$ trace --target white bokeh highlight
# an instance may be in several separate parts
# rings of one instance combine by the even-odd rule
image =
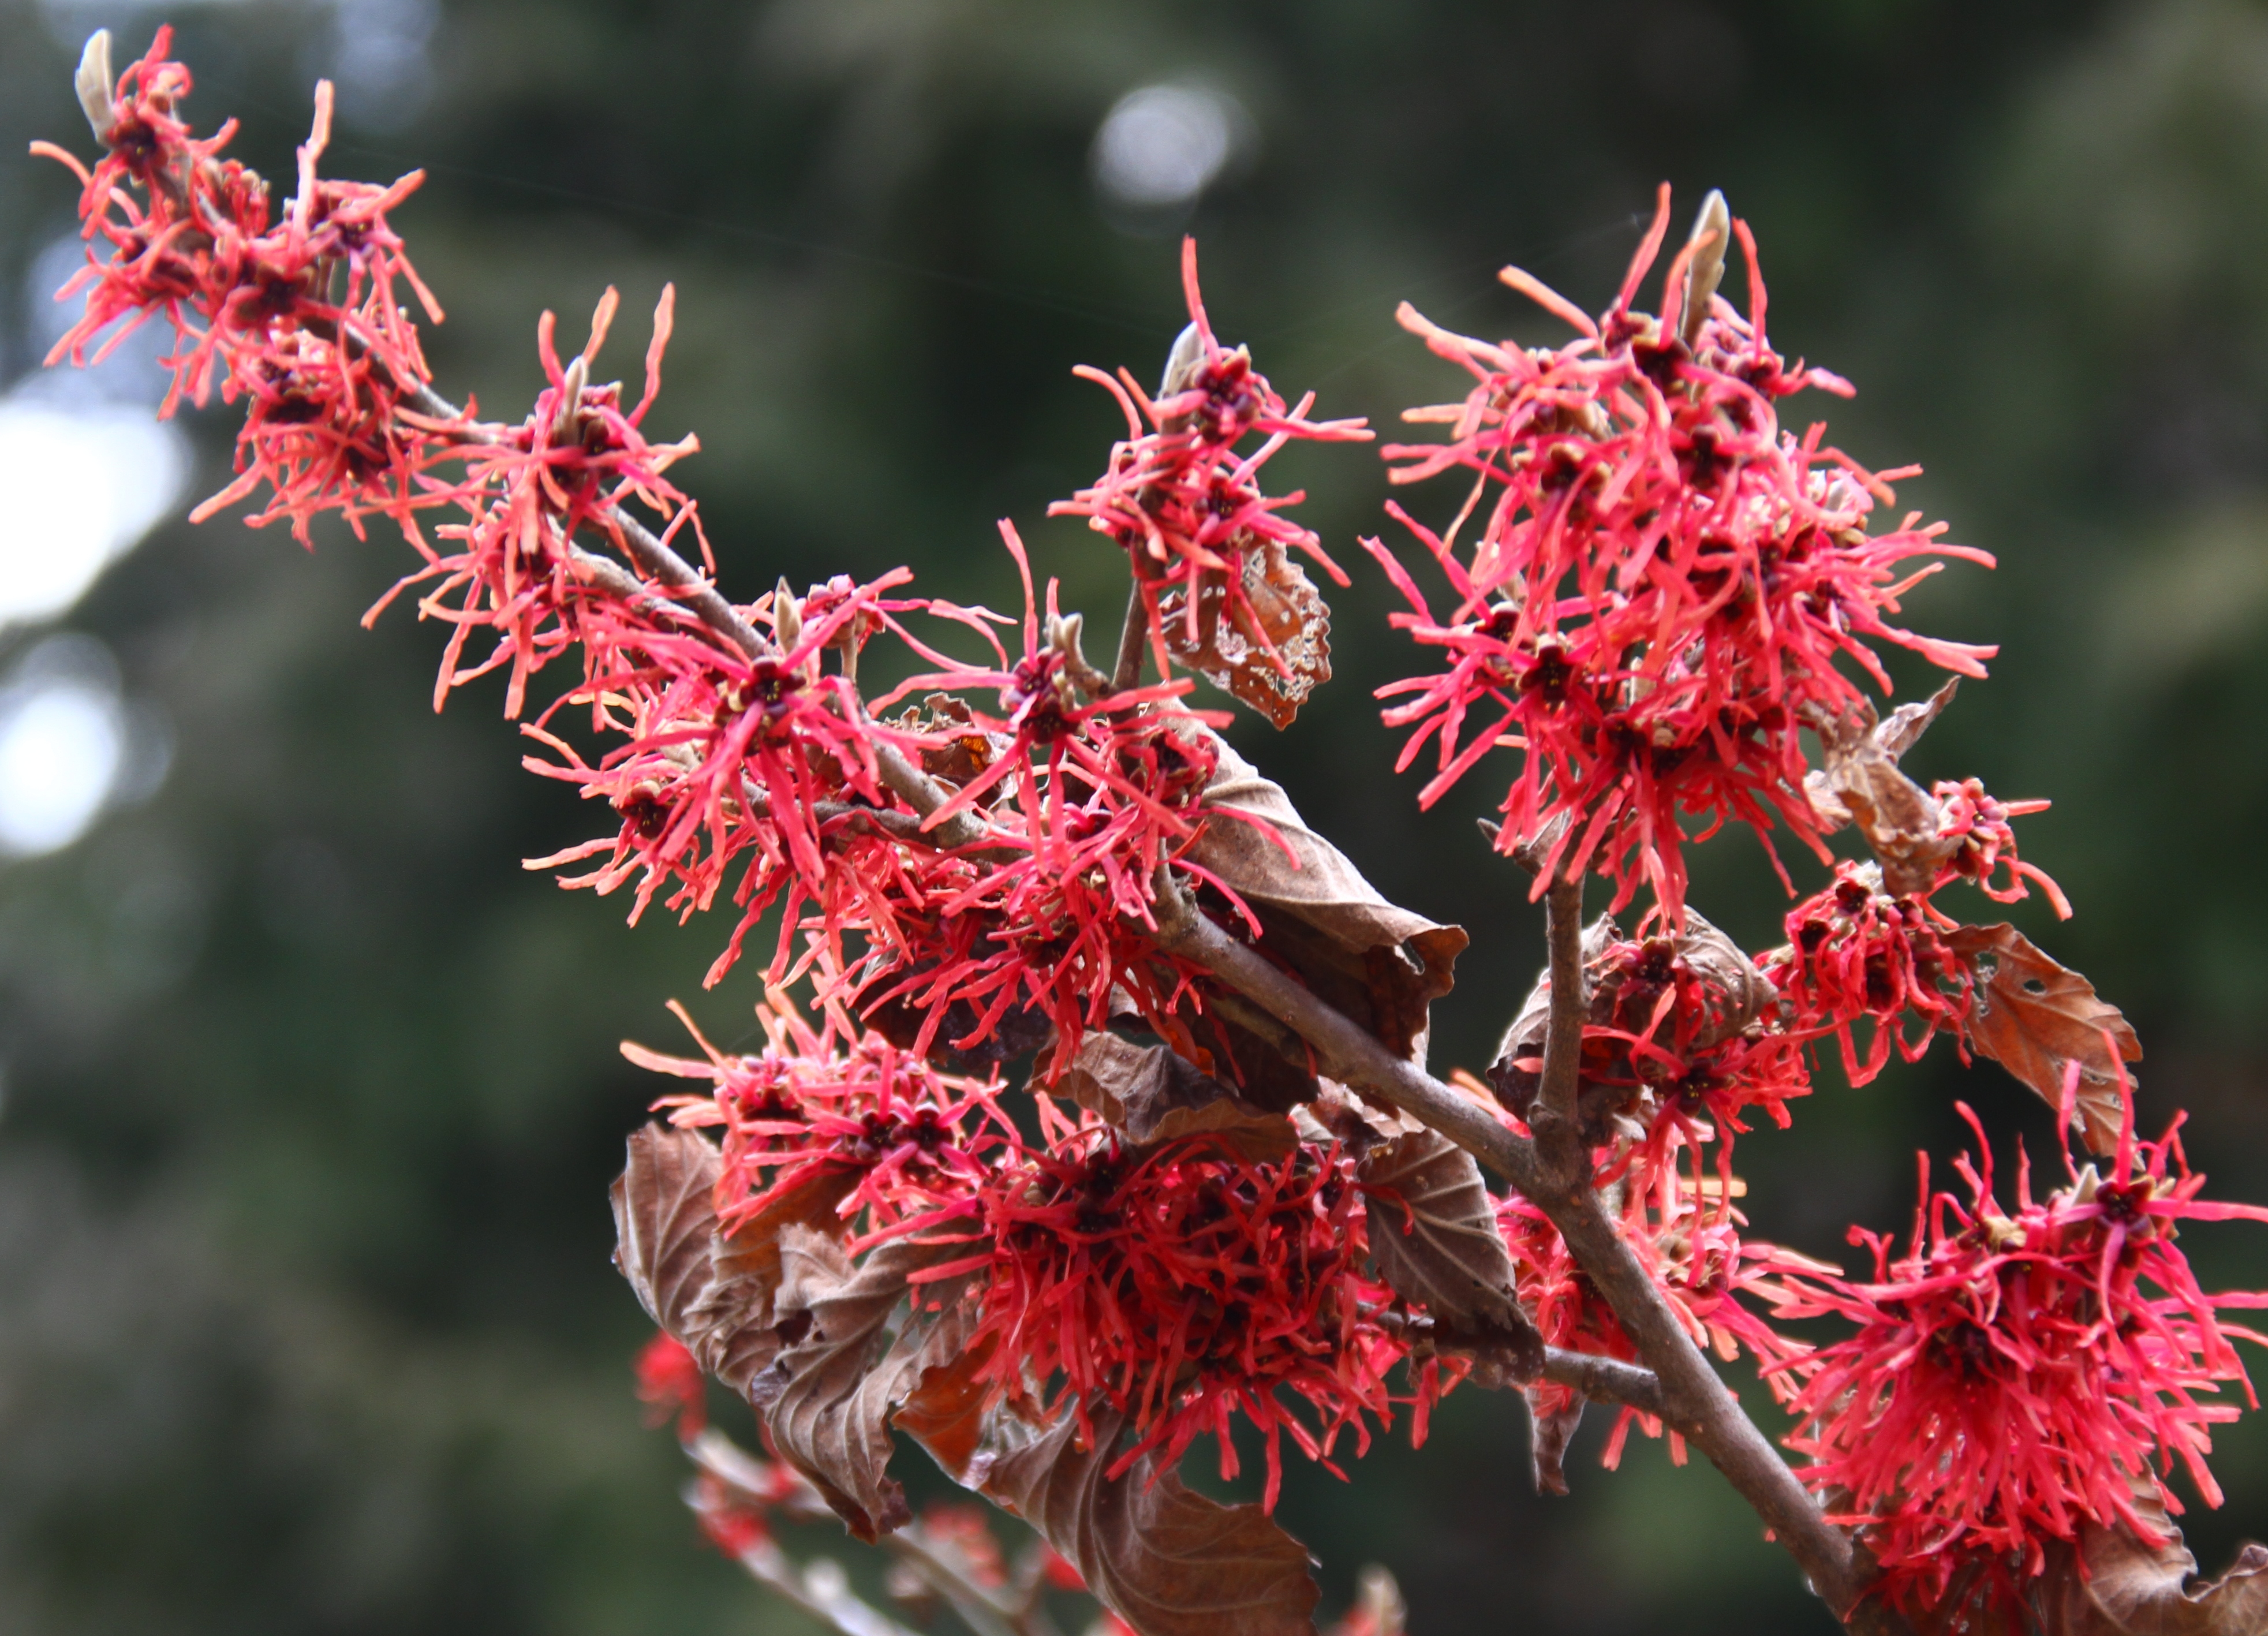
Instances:
[[[154,525],[173,511],[185,489],[188,468],[187,442],[174,427],[152,421],[147,410],[115,405],[58,406],[20,394],[0,399],[0,626],[53,618],[70,609],[109,564],[136,544]]]
[[[1164,84],[1144,86],[1125,95],[1112,108],[1098,129],[1092,153],[1094,183],[1108,202],[1123,209],[1151,211],[1189,206],[1225,172],[1248,141],[1250,122],[1241,104],[1223,92],[1197,85]]]
[[[19,857],[36,856],[66,847],[86,831],[117,792],[129,762],[130,724],[114,664],[106,648],[90,637],[73,634],[51,637],[31,651],[0,687],[0,851]]]

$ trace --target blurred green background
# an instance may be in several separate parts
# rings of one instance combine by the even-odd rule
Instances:
[[[514,417],[533,394],[535,317],[555,306],[571,336],[609,281],[630,315],[606,362],[631,375],[659,285],[677,282],[679,330],[657,424],[706,446],[687,467],[732,591],[911,564],[933,593],[1013,605],[992,520],[1012,515],[1074,605],[1115,629],[1121,568],[1081,527],[1042,513],[1096,470],[1120,423],[1074,362],[1154,371],[1178,324],[1177,234],[1198,233],[1214,321],[1283,387],[1378,423],[1462,387],[1391,320],[1404,297],[1450,327],[1541,342],[1554,332],[1491,276],[1515,259],[1595,310],[1609,296],[1664,176],[1690,210],[1718,184],[1762,240],[1775,340],[1857,380],[1858,401],[1815,406],[1861,461],[1927,467],[1899,496],[2001,556],[1997,574],[1956,568],[1911,599],[1923,629],[2005,644],[1991,684],[1967,689],[1913,765],[2057,802],[2022,837],[2080,905],[2069,926],[2017,917],[2141,1027],[2146,1124],[2190,1107],[2191,1151],[2224,1195],[2268,1200],[2268,873],[2258,844],[2268,746],[2268,9],[2232,0],[1655,0],[1043,4],[1039,0],[792,0],[737,5],[551,0],[250,2],[175,9],[201,125],[239,114],[245,158],[285,177],[318,73],[342,85],[335,174],[431,173],[397,220],[451,316],[430,340],[441,385]],[[1,610],[0,822],[21,854],[0,872],[0,1632],[784,1632],[800,1626],[695,1539],[670,1440],[641,1428],[627,1373],[644,1323],[610,1267],[605,1186],[653,1087],[614,1052],[624,1035],[669,1043],[673,994],[731,1042],[747,1036],[755,973],[698,993],[723,925],[622,926],[620,912],[517,866],[594,830],[567,792],[524,775],[494,687],[427,709],[439,636],[399,611],[365,635],[355,620],[410,559],[397,542],[328,531],[319,549],[180,513],[224,479],[228,416],[184,415],[185,444],[145,435],[148,372],[38,381],[76,192],[58,166],[8,159],[0,190],[0,578],[48,587]],[[1518,1406],[1475,1393],[1451,1401],[1427,1449],[1381,1447],[1347,1485],[1300,1471],[1282,1511],[1321,1557],[1328,1609],[1372,1559],[1401,1576],[1418,1632],[1828,1629],[1717,1477],[1638,1446],[1616,1475],[1582,1459],[1568,1500],[1531,1497]],[[1458,991],[1437,1009],[1435,1065],[1481,1066],[1539,957],[1538,917],[1472,831],[1485,781],[1421,818],[1367,689],[1410,668],[1356,535],[1381,527],[1382,473],[1367,452],[1292,450],[1275,468],[1356,584],[1336,596],[1338,681],[1280,738],[1248,719],[1238,736],[1392,897],[1475,932]],[[1940,1050],[1856,1094],[1827,1074],[1794,1128],[1742,1146],[1758,1232],[1833,1256],[1846,1222],[1903,1223],[1917,1145],[1950,1151],[1956,1096],[2048,1151],[2047,1121],[1995,1066],[1964,1072]],[[69,88],[78,40],[105,24],[138,55],[158,11],[0,0],[0,148],[88,139]],[[1701,854],[1694,901],[1761,947],[1781,903],[1752,840],[1733,835]],[[2268,1524],[2268,1432],[2247,1424],[2221,1439],[2228,1505],[2192,1527],[2209,1566]],[[2268,1238],[2198,1229],[2193,1251],[2221,1283],[2268,1284]],[[34,800],[92,733],[111,755],[60,820]],[[63,572],[55,520],[99,490],[113,513]],[[48,708],[49,759],[10,760],[7,725]],[[76,466],[57,427],[103,428],[110,465]],[[143,512],[164,520],[72,600]]]

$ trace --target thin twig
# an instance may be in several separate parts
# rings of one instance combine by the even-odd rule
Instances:
[[[1588,1187],[1589,1153],[1582,1138],[1578,1105],[1579,1071],[1588,1001],[1581,953],[1583,875],[1552,880],[1546,892],[1550,1004],[1540,1082],[1528,1119],[1542,1157],[1564,1188]]]
[[[876,1543],[906,1566],[923,1583],[944,1599],[976,1636],[1058,1636],[1035,1587],[980,1585],[945,1551],[935,1548],[921,1523],[915,1522],[881,1536]],[[697,1468],[740,1496],[751,1508],[776,1510],[798,1522],[825,1522],[836,1518],[816,1488],[799,1473],[760,1460],[711,1426],[684,1441],[685,1452]],[[737,1556],[750,1575],[850,1636],[881,1636],[905,1629],[856,1598],[827,1573],[835,1565],[823,1559],[799,1575],[792,1560],[768,1539]],[[697,1489],[687,1500],[697,1514],[707,1509]]]
[[[1122,628],[1111,681],[1111,690],[1117,694],[1132,689],[1139,683],[1149,630],[1149,611],[1139,572],[1132,574],[1129,601]]]
[[[1557,1347],[1546,1347],[1543,1379],[1571,1388],[1596,1401],[1626,1406],[1659,1418],[1664,1411],[1659,1380],[1650,1370],[1620,1360]]]

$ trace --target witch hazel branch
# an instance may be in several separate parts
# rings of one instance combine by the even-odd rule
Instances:
[[[1108,1625],[1156,1635],[1307,1631],[1319,1596],[1306,1551],[1272,1517],[1287,1458],[1351,1477],[1370,1441],[1463,1389],[1521,1396],[1538,1487],[1565,1492],[1569,1441],[1586,1412],[1611,1414],[1610,1468],[1637,1434],[1717,1466],[1835,1618],[1861,1630],[2239,1633],[2268,1630],[2268,1551],[2198,1584],[2174,1516],[2217,1500],[2209,1433],[2251,1404],[2236,1315],[2268,1297],[2205,1290],[2176,1242],[2184,1221],[2268,1219],[2268,1209],[2207,1199],[2172,1126],[2138,1131],[2125,1019],[1985,906],[2062,891],[2017,850],[2013,802],[1968,779],[1921,786],[1900,763],[1992,652],[1907,630],[1901,601],[1927,574],[1992,559],[1894,505],[1898,480],[1779,420],[1783,402],[1849,385],[1772,349],[1755,239],[1713,194],[1640,308],[1670,232],[1668,190],[1615,298],[1595,315],[1514,268],[1503,274],[1569,335],[1543,348],[1454,335],[1404,306],[1400,321],[1463,385],[1404,417],[1432,438],[1383,446],[1392,482],[1448,489],[1441,527],[1389,505],[1402,542],[1362,541],[1418,654],[1417,674],[1378,689],[1428,806],[1465,777],[1507,777],[1491,845],[1547,907],[1547,965],[1484,1076],[1428,1072],[1425,1041],[1467,934],[1387,902],[1192,701],[1199,677],[1281,728],[1331,674],[1324,578],[1351,578],[1262,477],[1285,442],[1369,440],[1364,421],[1314,418],[1213,329],[1185,246],[1186,328],[1158,386],[1084,368],[1125,422],[1096,482],[1058,505],[1128,564],[1126,616],[1105,666],[1005,521],[1022,608],[1008,617],[914,593],[906,569],[732,600],[677,467],[698,445],[649,438],[674,312],[664,291],[636,394],[596,374],[617,308],[610,291],[570,357],[546,314],[528,413],[497,421],[436,391],[419,335],[443,317],[388,218],[417,186],[325,180],[327,85],[287,202],[183,117],[191,78],[165,33],[121,72],[97,33],[77,78],[97,157],[35,143],[77,178],[88,262],[62,293],[85,308],[48,362],[88,363],[146,321],[172,332],[166,402],[240,408],[233,479],[194,515],[247,505],[252,526],[392,523],[415,562],[389,596],[446,629],[434,702],[495,673],[535,771],[595,803],[600,833],[546,860],[564,884],[724,928],[710,984],[761,960],[762,1050],[625,1050],[671,1080],[614,1190],[620,1267],[661,1331],[639,1362],[640,1393],[678,1419],[705,1530],[762,1583],[839,1632],[894,1632],[946,1612],[981,1636],[1044,1636],[1076,1587]],[[1749,1234],[1735,1144],[1797,1117],[1822,1063],[1861,1084],[1939,1036],[2001,1065],[2056,1110],[2060,1173],[2000,1177],[1984,1128],[1901,1242],[1855,1227],[1856,1271]],[[1735,822],[1761,837],[1793,903],[1779,947],[1746,952],[1689,905],[1686,851]],[[895,1613],[858,1595],[837,1564],[791,1559],[774,1528],[826,1514],[888,1559]],[[917,1518],[893,1468],[902,1435],[975,1499]],[[1180,1480],[1202,1444],[1228,1478],[1256,1453],[1259,1500],[1224,1506]],[[1891,648],[1948,673],[1936,694],[1889,710]],[[762,1456],[706,1425],[712,1382],[754,1410]],[[1382,1570],[1339,1631],[1385,1636],[1403,1618]],[[1750,1366],[1779,1411],[1777,1445],[1719,1373]],[[1037,1536],[1012,1570],[985,1505]],[[912,680],[876,693],[872,645]],[[1746,305],[1719,292],[1737,245]]]

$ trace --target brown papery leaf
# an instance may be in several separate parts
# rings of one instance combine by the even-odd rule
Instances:
[[[1491,1352],[1514,1379],[1534,1379],[1543,1367],[1543,1341],[1516,1299],[1513,1269],[1495,1219],[1494,1205],[1471,1154],[1434,1131],[1407,1134],[1364,1155],[1357,1175],[1366,1191],[1372,1258],[1379,1275],[1403,1298],[1422,1307],[1434,1318],[1439,1342],[1446,1351],[1466,1345]]]
[[[613,1259],[656,1324],[682,1340],[687,1314],[706,1292],[711,1276],[711,1240],[717,1223],[712,1196],[721,1161],[718,1148],[698,1134],[655,1123],[633,1132],[628,1141],[626,1168],[610,1189],[618,1240]]]
[[[2061,1108],[2066,1065],[2080,1064],[2076,1118],[2088,1148],[2100,1154],[2115,1153],[2123,1122],[2118,1061],[2139,1061],[2143,1054],[2137,1033],[2117,1008],[2100,999],[2089,981],[2051,959],[2007,923],[1981,927],[1963,926],[1946,935],[1947,945],[1973,963],[1991,961],[1992,972],[1976,989],[1977,1008],[1968,1033],[1973,1048],[2001,1063],[2053,1108]]]
[[[746,1394],[754,1377],[775,1360],[782,1345],[774,1324],[773,1303],[783,1277],[780,1234],[792,1226],[839,1237],[843,1229],[835,1209],[858,1184],[858,1172],[848,1169],[821,1172],[794,1185],[727,1234],[719,1231],[711,1241],[711,1284],[687,1313],[683,1339],[706,1370],[733,1389]]]
[[[795,1338],[749,1385],[748,1398],[762,1413],[778,1454],[812,1481],[856,1537],[869,1541],[911,1520],[902,1486],[885,1474],[891,1450],[889,1416],[924,1373],[961,1352],[967,1339],[967,1321],[956,1291],[945,1293],[945,1311],[932,1314],[917,1305],[885,1357],[880,1357],[887,1323],[907,1296],[909,1275],[954,1253],[958,1246],[894,1240],[852,1265],[832,1238],[792,1225],[779,1237],[783,1272],[773,1316],[783,1338]],[[922,1301],[939,1300],[938,1292],[925,1292]]]
[[[1289,726],[1315,687],[1331,678],[1329,608],[1303,570],[1276,541],[1248,541],[1239,553],[1241,601],[1230,599],[1224,571],[1204,570],[1198,577],[1194,637],[1185,592],[1178,586],[1159,600],[1160,636],[1170,655],[1265,716],[1279,729]]]
[[[991,1433],[994,1418],[1010,1411],[989,1401],[993,1396],[990,1384],[977,1377],[997,1348],[996,1339],[988,1338],[975,1347],[963,1347],[924,1368],[892,1417],[892,1425],[913,1437],[948,1475],[965,1487],[980,1487],[998,1451]]]
[[[1878,721],[1872,705],[1864,702],[1842,718],[1816,717],[1811,721],[1821,740],[1823,766],[1805,777],[1806,794],[1824,831],[1855,822],[1881,863],[1886,891],[1898,896],[1926,893],[1934,883],[1937,867],[1961,848],[1962,837],[1940,835],[1940,811],[1933,798],[1899,770],[1898,762],[1954,696],[1950,682],[1925,704],[1903,706],[1886,721]]]
[[[2039,1595],[2045,1636],[2268,1636],[2268,1548],[2253,1542],[2242,1546],[2232,1569],[2217,1580],[2191,1587],[2197,1563],[2166,1513],[2155,1483],[2135,1483],[2136,1508],[2168,1542],[2149,1547],[2128,1529],[2086,1526],[2076,1553],[2066,1548],[2051,1558]]]
[[[1261,950],[1298,974],[1318,997],[1364,1026],[1395,1053],[1422,1063],[1430,1004],[1454,987],[1454,962],[1470,940],[1462,928],[1438,924],[1388,902],[1336,848],[1307,826],[1284,791],[1216,736],[1219,763],[1204,802],[1219,812],[1206,822],[1186,856],[1241,895],[1262,924]],[[1238,820],[1237,812],[1253,814],[1267,827]],[[1223,922],[1237,932],[1233,916]]]
[[[1093,1447],[1079,1448],[1077,1418],[1068,1413],[1050,1430],[1003,1449],[992,1461],[983,1492],[1030,1523],[1079,1572],[1094,1595],[1143,1636],[1311,1636],[1317,1591],[1307,1551],[1255,1504],[1225,1507],[1192,1492],[1147,1453],[1115,1480],[1105,1478],[1125,1424],[1122,1413],[1106,1411],[1093,1415]]]
[[[1565,1459],[1585,1412],[1586,1399],[1579,1394],[1563,1406],[1552,1409],[1539,1408],[1534,1393],[1524,1394],[1530,1420],[1531,1476],[1536,1493],[1564,1497],[1570,1492],[1565,1473]]]
[[[1103,1032],[1085,1035],[1078,1052],[1051,1089],[1109,1120],[1137,1144],[1146,1145],[1209,1133],[1246,1157],[1256,1161],[1281,1160],[1297,1146],[1298,1135],[1288,1118],[1251,1104],[1165,1046],[1139,1046]]]

